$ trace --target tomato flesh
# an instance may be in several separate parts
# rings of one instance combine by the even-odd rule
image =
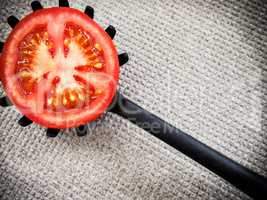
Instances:
[[[17,25],[8,38],[1,56],[1,78],[5,89],[10,99],[18,108],[25,115],[32,120],[46,127],[61,128],[75,127],[88,122],[94,120],[102,114],[111,102],[115,93],[118,79],[119,67],[116,49],[111,40],[102,28],[82,12],[71,8],[50,8],[34,12],[26,17]],[[29,29],[24,29],[29,25]]]
[[[97,94],[94,89],[92,89],[86,81],[81,81],[82,79],[75,71],[81,72],[104,71],[104,65],[103,50],[99,44],[94,42],[91,35],[83,31],[82,28],[74,25],[66,24],[64,34],[64,52],[56,52],[53,41],[45,29],[41,29],[33,33],[29,33],[19,44],[19,58],[17,62],[17,72],[21,87],[26,96],[35,92],[38,83],[40,79],[44,78],[48,79],[48,76],[52,76],[50,73],[53,73],[52,81],[52,86],[50,94],[46,94],[46,100],[45,108],[49,108],[55,111],[61,111],[61,108],[66,108],[70,109],[87,105],[92,100],[96,98],[96,96],[101,94],[99,89]],[[70,70],[70,73],[66,73],[66,70]],[[63,72],[66,74],[62,76]]]

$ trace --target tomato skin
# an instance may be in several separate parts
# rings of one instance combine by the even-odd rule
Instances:
[[[23,114],[33,121],[45,127],[54,128],[65,128],[76,127],[80,125],[85,124],[98,118],[107,108],[111,103],[116,92],[119,76],[119,63],[116,49],[111,38],[109,36],[98,24],[85,14],[78,10],[72,8],[60,7],[48,8],[36,11],[28,15],[19,22],[9,35],[4,45],[0,59],[0,78],[7,95],[11,101],[18,109]],[[100,101],[96,103],[95,108],[81,109],[71,110],[67,112],[59,113],[52,113],[42,110],[38,113],[36,109],[38,103],[36,98],[21,95],[19,86],[14,79],[16,62],[18,57],[18,50],[17,48],[20,41],[30,32],[34,30],[36,26],[46,24],[53,27],[53,25],[63,20],[64,21],[61,23],[68,22],[74,23],[80,26],[85,30],[90,32],[98,43],[103,47],[104,51],[105,64],[107,65],[107,74],[114,79],[102,87],[106,89],[103,97],[104,101]],[[52,28],[51,31],[52,36],[55,36],[56,45],[62,45],[61,37],[57,35],[57,31]]]

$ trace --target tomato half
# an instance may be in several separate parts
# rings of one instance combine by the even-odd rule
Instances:
[[[33,121],[46,127],[53,128],[63,128],[76,127],[96,119],[105,111],[110,104],[115,94],[119,76],[119,63],[116,49],[109,35],[95,22],[85,14],[76,9],[59,7],[61,8],[50,8],[39,10],[27,16],[19,22],[8,37],[3,49],[0,61],[1,80],[8,97],[15,106],[26,116]]]

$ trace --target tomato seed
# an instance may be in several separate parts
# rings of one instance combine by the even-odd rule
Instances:
[[[101,69],[103,67],[102,63],[97,63],[93,65],[95,66],[94,67],[98,69]]]
[[[99,45],[101,44],[96,43],[94,47],[99,51],[102,52],[103,50],[101,46]]]
[[[102,90],[98,88],[98,89],[95,90],[95,95],[99,95],[102,94],[103,91]]]

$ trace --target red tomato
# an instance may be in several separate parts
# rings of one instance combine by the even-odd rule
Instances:
[[[119,63],[116,49],[110,37],[101,27],[85,14],[76,9],[59,7],[61,8],[50,8],[39,10],[27,16],[18,23],[9,36],[5,44],[0,60],[0,65],[1,79],[7,95],[13,104],[26,116],[33,121],[46,127],[53,128],[63,128],[76,127],[96,119],[105,111],[110,104],[115,94],[119,76]]]

